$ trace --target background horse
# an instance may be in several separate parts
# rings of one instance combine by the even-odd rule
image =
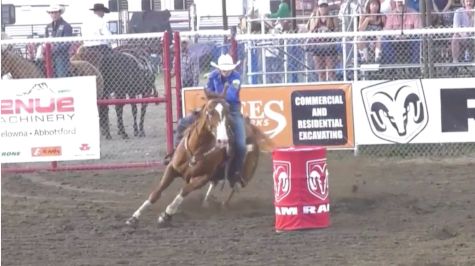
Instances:
[[[104,97],[109,98],[113,92],[116,99],[124,99],[128,96],[132,98],[155,96],[157,95],[155,87],[155,72],[151,65],[144,63],[143,53],[140,51],[140,57],[129,52],[121,52],[113,51],[107,55],[103,54],[100,50],[92,49],[82,46],[72,58],[88,61],[99,69],[103,76],[104,80]],[[140,122],[137,126],[137,104],[131,104],[133,117],[133,127],[135,136],[145,136],[144,125],[147,104],[141,104]],[[117,117],[118,134],[124,138],[128,138],[123,122],[123,103],[115,106]]]
[[[12,49],[2,49],[1,54],[1,68],[2,76],[9,73],[13,79],[40,78],[45,78],[45,74],[40,67],[32,61],[28,60]],[[97,98],[99,99],[103,96],[104,81],[100,72],[91,64],[85,61],[71,60],[71,76],[96,76],[96,80]],[[107,135],[108,129],[108,117],[102,109],[103,107],[99,106],[100,124],[102,133]]]
[[[208,100],[200,112],[195,122],[185,131],[185,135],[180,142],[174,153],[170,163],[167,166],[159,184],[144,202],[125,223],[129,225],[136,226],[139,218],[143,211],[158,200],[161,196],[162,192],[169,186],[176,177],[183,177],[186,183],[176,197],[158,217],[158,224],[166,224],[170,222],[172,217],[177,211],[186,196],[193,191],[199,189],[211,181],[212,185],[208,191],[208,197],[212,189],[223,176],[222,174],[227,157],[229,137],[227,125],[229,109],[223,95],[226,95],[227,88],[225,86],[222,97]],[[245,119],[248,126],[246,126],[247,139],[255,146],[250,153],[246,156],[243,174],[246,174],[245,185],[251,179],[256,169],[261,148],[269,150],[273,145],[269,138],[256,127],[251,125],[249,119]],[[230,199],[235,190],[233,189],[227,201]]]

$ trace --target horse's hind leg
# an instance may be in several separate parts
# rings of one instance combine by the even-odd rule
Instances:
[[[106,139],[112,139],[110,132],[109,120],[109,116],[108,111],[109,113],[109,108],[106,104],[106,106],[101,106],[103,105],[99,106],[99,107],[100,127],[102,132],[102,135],[105,136]]]
[[[186,196],[190,194],[191,192],[200,188],[204,186],[209,180],[208,175],[196,177],[184,186],[172,202],[169,204],[164,212],[162,212],[158,218],[158,225],[165,225],[170,222],[172,217],[176,212]]]
[[[137,122],[137,105],[135,104],[131,104],[132,113],[133,117],[133,124],[134,136],[138,136],[139,134]]]
[[[147,104],[141,104],[141,112],[139,128],[139,137],[145,137],[144,124],[145,116],[146,114]]]
[[[129,136],[126,134],[124,125],[123,120],[123,104],[118,104],[115,106],[117,117],[118,134],[123,137],[121,138],[127,139],[128,137]]]
[[[126,222],[127,225],[136,226],[138,222],[139,217],[141,216],[142,212],[157,201],[161,196],[161,194],[173,181],[179,175],[173,167],[170,164],[166,169],[164,174],[159,184],[150,194],[147,200],[146,199],[143,203],[133,214]]]

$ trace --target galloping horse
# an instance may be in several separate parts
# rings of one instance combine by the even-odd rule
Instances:
[[[222,95],[226,95],[227,88],[226,86],[220,98],[209,99],[200,111],[196,120],[186,131],[164,172],[159,184],[144,202],[126,222],[127,225],[136,226],[139,218],[143,211],[158,200],[163,192],[172,182],[177,177],[183,177],[186,183],[176,197],[158,217],[158,224],[168,224],[187,195],[205,185],[211,181],[204,203],[208,200],[210,193],[223,176],[225,164],[227,158],[229,137],[228,130],[228,111],[229,107]],[[272,141],[246,118],[246,131],[249,151],[246,155],[242,172],[244,176],[243,186],[248,183],[253,176],[257,166],[259,155],[261,149],[268,151],[273,147]],[[237,188],[237,184],[231,184],[232,190],[224,204],[228,203]]]
[[[23,57],[18,53],[11,49],[2,49],[1,54],[1,72],[2,76],[9,73],[13,79],[40,78],[45,78],[45,75],[41,69],[33,62]],[[85,61],[73,60],[71,63],[71,72],[72,76],[96,76],[96,80],[97,98],[99,99],[103,96],[104,81],[100,72],[91,64]],[[99,106],[100,122],[101,130],[104,135],[104,125],[108,125],[108,121],[107,116],[104,116],[104,113]]]
[[[156,95],[155,82],[155,73],[150,65],[144,64],[142,60],[132,53],[113,51],[110,55],[106,56],[99,51],[81,46],[72,58],[87,61],[99,69],[103,76],[104,80],[104,97],[109,97],[113,92],[116,98],[125,99],[127,95],[131,98],[146,97]],[[134,136],[145,137],[144,124],[147,104],[141,104],[140,122],[137,126],[137,104],[131,104],[132,108]],[[123,122],[123,104],[115,105],[117,117],[118,134],[124,138],[128,138]]]

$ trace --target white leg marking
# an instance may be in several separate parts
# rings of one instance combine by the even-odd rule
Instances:
[[[247,146],[246,144],[247,152],[250,152],[254,150],[254,145],[252,144],[248,144]]]
[[[208,201],[208,199],[212,192],[215,186],[212,182],[209,186],[209,187],[205,195],[205,197],[203,201],[203,204],[206,204]]]
[[[165,211],[168,215],[174,215],[177,211],[179,206],[180,206],[184,199],[182,195],[181,197],[181,191],[172,202],[167,207]]]
[[[147,200],[134,212],[133,217],[138,218],[139,218],[139,217],[145,209],[151,205],[151,202],[148,200]]]

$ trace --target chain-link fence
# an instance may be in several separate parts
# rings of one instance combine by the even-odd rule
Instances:
[[[459,77],[474,77],[474,27],[455,29],[449,27],[414,29],[406,28],[391,30],[358,31],[359,19],[350,15],[346,21],[340,17],[334,17],[336,30],[330,32],[302,32],[292,33],[290,26],[277,26],[283,22],[275,19],[271,29],[264,28],[265,33],[252,33],[251,29],[243,29],[243,25],[250,27],[255,21],[244,21],[238,34],[234,36],[231,31],[215,31],[183,32],[178,36],[169,35],[165,41],[162,34],[120,35],[99,40],[76,37],[60,39],[48,39],[49,46],[42,39],[2,41],[2,76],[6,75],[14,78],[53,77],[81,75],[77,61],[84,62],[95,69],[94,75],[98,76],[98,89],[102,78],[102,90],[98,95],[101,117],[102,139],[101,144],[102,157],[101,162],[122,164],[126,162],[141,163],[158,162],[166,152],[166,125],[175,122],[166,118],[167,114],[159,103],[167,102],[165,87],[180,89],[182,87],[202,86],[206,84],[206,74],[212,70],[210,62],[216,62],[221,53],[230,53],[241,63],[237,70],[241,72],[243,84],[254,84],[304,83],[330,81],[377,80]],[[382,156],[417,156],[473,154],[473,145],[462,143],[438,145],[391,145],[358,147],[358,153]],[[6,50],[29,63],[24,65],[9,62],[5,54]],[[294,22],[304,31],[308,19],[301,19]],[[173,101],[177,107],[180,102],[179,96]],[[257,29],[262,29],[262,21],[258,21]],[[114,106],[113,110],[109,110],[108,105]]]
[[[63,38],[24,40],[10,40],[2,42],[2,58],[1,62],[2,78],[20,79],[31,78],[53,78],[83,76],[96,76],[96,81],[101,137],[101,161],[82,161],[59,164],[67,168],[108,168],[156,165],[160,163],[160,159],[171,149],[172,131],[171,86],[165,89],[163,72],[170,73],[171,35],[157,34],[151,37],[141,36],[114,37],[90,40],[75,37]]]

